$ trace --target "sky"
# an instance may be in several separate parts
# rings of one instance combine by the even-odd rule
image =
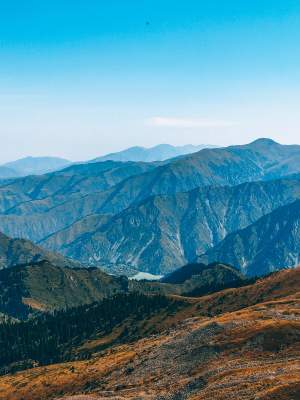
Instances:
[[[26,156],[57,155],[73,160],[85,160],[113,151],[136,145],[149,147],[159,143],[182,144],[213,144],[226,145],[249,142],[259,137],[270,137],[282,143],[300,143],[300,0],[43,0],[0,0],[0,138],[1,142],[0,163]]]

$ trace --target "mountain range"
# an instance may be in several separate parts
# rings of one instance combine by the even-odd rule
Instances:
[[[180,156],[197,152],[205,148],[214,148],[218,146],[210,145],[191,145],[191,144],[180,146],[174,146],[167,144],[160,144],[150,148],[141,147],[139,146],[131,147],[122,151],[109,154],[95,158],[90,162],[108,161],[106,160],[120,161],[124,162],[129,161],[140,161],[147,162],[160,161],[164,161],[168,159],[175,158]]]
[[[50,250],[58,251],[67,256],[79,260],[84,264],[95,265],[130,265],[133,269],[145,271],[154,274],[164,274],[194,260],[198,256],[217,244],[230,233],[250,225],[266,214],[283,205],[291,203],[300,197],[300,179],[282,179],[273,181],[247,183],[231,187],[227,186],[210,186],[195,189],[191,191],[172,195],[164,195],[150,196],[145,200],[129,207],[120,213],[108,218],[101,215],[94,215],[83,218],[65,229],[51,235],[39,243]]]
[[[300,396],[299,375],[300,314],[299,310],[300,200],[300,146],[284,146],[268,139],[261,139],[247,145],[201,150],[197,152],[154,161],[108,160],[71,164],[59,170],[0,181],[0,400],[92,400],[116,399],[181,400],[296,399]]]
[[[0,166],[0,178],[4,178],[19,177],[29,175],[39,175],[66,167],[67,165],[72,163],[70,161],[62,158],[56,157],[26,157],[14,161],[8,162]]]
[[[107,161],[72,165],[62,170],[39,176],[31,176],[10,181],[0,186],[0,229],[9,236],[26,238],[52,251],[59,252],[88,266],[97,266],[114,273],[135,274],[139,271],[162,275],[191,262],[217,245],[232,233],[250,226],[264,216],[283,206],[289,205],[299,198],[300,145],[281,145],[269,139],[260,139],[249,144],[224,148],[206,149],[161,163]],[[264,274],[277,268],[273,265],[264,270]],[[280,265],[290,265],[290,261],[284,258]],[[239,268],[243,268],[235,260],[232,264]],[[253,267],[247,269],[251,276]]]
[[[149,148],[136,146],[114,153],[101,156],[89,161],[87,161],[88,163],[108,161],[121,161],[119,162],[136,161],[147,162],[162,161],[188,154],[193,153],[205,148],[213,148],[218,146],[206,145],[193,145],[173,146],[169,144],[162,144]],[[66,159],[59,157],[35,157],[29,156],[13,161],[8,162],[0,166],[0,179],[5,179],[28,176],[29,175],[40,175],[65,168],[69,165],[74,164],[83,164],[83,162],[74,163]]]

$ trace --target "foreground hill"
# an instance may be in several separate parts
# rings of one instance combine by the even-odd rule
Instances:
[[[39,261],[46,260],[58,266],[65,266],[74,267],[79,266],[79,263],[69,259],[67,259],[59,254],[54,253],[46,250],[38,246],[27,240],[23,239],[12,239],[0,232],[0,270],[2,269],[9,268],[16,265],[23,264],[34,263]]]
[[[105,337],[110,335],[115,330],[119,331],[119,337],[115,335],[115,343],[124,342],[139,337],[147,323],[151,329],[151,318],[160,316],[161,318],[184,307],[184,302],[157,295],[153,296],[146,296],[142,294],[134,293],[126,295],[120,294],[97,303],[51,314],[46,314],[27,321],[11,324],[3,324],[0,328],[0,341],[2,349],[0,353],[0,375],[9,370],[25,369],[34,364],[40,365],[73,359],[87,359],[95,348],[91,347],[91,352],[86,344],[87,340],[93,341],[98,349],[105,348]],[[113,345],[108,340],[107,345]]]
[[[126,149],[122,151],[105,155],[92,160],[92,162],[107,161],[107,160],[120,161],[146,161],[144,162],[162,161],[184,155],[194,153],[201,150],[200,149],[217,147],[218,146],[203,145],[193,146],[195,145],[174,146],[167,144],[161,144],[150,148],[141,147],[137,146]]]
[[[221,242],[202,256],[198,257],[198,261],[208,263],[220,260],[241,269],[242,272],[252,276],[264,274],[286,267],[293,267],[299,265],[300,255],[300,199],[290,204],[279,208],[267,215],[262,217],[258,221],[246,228],[238,231],[229,235]]]
[[[123,264],[133,269],[159,275],[167,273],[185,264],[193,261],[200,254],[204,253],[224,239],[228,234],[250,225],[266,214],[281,206],[291,203],[300,197],[300,179],[286,179],[246,183],[235,186],[211,186],[198,188],[188,192],[171,195],[162,195],[152,196],[141,202],[133,205],[116,215],[111,217],[94,214],[79,220],[70,226],[46,238],[39,243],[50,250],[59,252],[84,264],[104,267],[114,265],[114,272],[123,271]],[[222,257],[217,260],[223,262]],[[209,262],[215,261],[211,258]]]
[[[80,344],[81,348],[90,349],[89,360],[75,361],[31,369],[27,371],[5,376],[0,379],[0,398],[8,400],[81,399],[79,400],[115,398],[122,399],[143,398],[152,399],[205,399],[212,400],[237,399],[285,400],[298,398],[300,392],[299,369],[300,354],[299,350],[300,330],[299,288],[300,268],[293,270],[281,271],[247,287],[232,289],[199,299],[164,315],[163,324],[159,318],[155,336],[149,336],[131,343],[124,343],[106,351],[99,352],[100,341],[87,341],[85,345]],[[219,310],[212,310],[210,305],[216,301],[216,296],[219,300]],[[152,320],[152,327],[155,319],[152,314],[146,325]],[[159,316],[162,309],[156,309]],[[129,327],[133,328],[132,318]]]

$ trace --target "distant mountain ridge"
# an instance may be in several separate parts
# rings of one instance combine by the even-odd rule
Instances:
[[[33,157],[29,156],[29,157],[22,158],[15,161],[8,162],[0,167],[0,175],[2,178],[1,168],[5,167],[15,171],[16,174],[15,177],[31,175],[40,175],[63,168],[72,163],[70,161],[62,158],[56,157]]]
[[[117,152],[101,156],[87,162],[90,163],[107,161],[130,162],[147,162],[162,161],[184,155],[196,152],[204,148],[213,148],[218,146],[208,145],[192,145],[174,146],[167,144],[160,144],[150,148],[136,146]],[[40,175],[63,169],[70,165],[81,165],[86,162],[77,162],[75,163],[63,158],[46,156],[42,157],[35,157],[29,156],[23,158],[8,162],[4,164],[0,165],[0,179],[16,178],[31,175]]]
[[[281,145],[269,139],[260,139],[246,145],[232,146],[226,148],[206,149],[161,163],[125,162],[110,161],[73,165],[61,171],[49,174],[18,179],[0,187],[0,222],[2,231],[12,237],[23,237],[60,251],[88,265],[103,266],[124,265],[136,271],[149,272],[158,275],[169,272],[194,259],[234,231],[245,227],[276,208],[294,201],[299,197],[297,177],[300,172],[300,145]],[[284,184],[277,180],[291,174]],[[246,186],[236,189],[241,183]],[[257,186],[254,181],[261,181]]]
[[[7,179],[19,177],[19,172],[15,170],[4,165],[0,165],[0,179]]]
[[[65,171],[53,174],[51,179],[46,175],[39,177],[18,180],[0,188],[0,207],[4,205],[0,220],[3,231],[12,237],[17,236],[25,237],[31,240],[38,241],[88,215],[95,214],[117,214],[131,205],[141,201],[149,196],[171,194],[191,190],[197,187],[212,185],[228,185],[233,186],[244,182],[265,179],[274,179],[290,173],[298,173],[300,169],[300,146],[283,146],[271,141],[263,139],[247,145],[216,149],[206,149],[159,166],[147,163],[134,163],[138,166],[144,165],[142,172],[136,169],[131,175],[126,177],[127,165],[122,164],[122,173],[118,182],[114,181],[110,186],[100,186],[95,184],[95,175],[92,179],[89,191],[82,191],[85,186],[81,184],[74,187],[73,180],[81,179],[81,175],[76,172],[67,176],[69,185],[61,191],[57,186],[55,179],[65,179]],[[32,217],[35,222],[35,233],[32,232]],[[103,173],[99,171],[98,179],[103,179]],[[41,185],[40,180],[43,180],[46,184]],[[79,165],[75,168],[87,168]]]
[[[208,145],[191,145],[191,144],[180,146],[173,146],[169,144],[160,144],[150,148],[148,148],[137,146],[133,147],[117,152],[112,153],[102,156],[95,158],[89,162],[95,162],[111,160],[116,161],[143,161],[145,162],[162,161],[184,155],[194,153],[201,150],[205,148],[213,148],[218,146]]]

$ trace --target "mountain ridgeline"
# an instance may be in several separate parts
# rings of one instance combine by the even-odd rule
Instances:
[[[163,400],[208,399],[212,400],[237,399],[285,400],[299,397],[299,366],[300,314],[299,310],[300,248],[300,146],[283,146],[268,139],[261,139],[247,145],[197,150],[161,146],[151,149],[134,148],[92,162],[73,164],[52,172],[0,180],[0,398],[7,400],[46,400],[135,399]],[[155,277],[153,281],[134,277]]]

